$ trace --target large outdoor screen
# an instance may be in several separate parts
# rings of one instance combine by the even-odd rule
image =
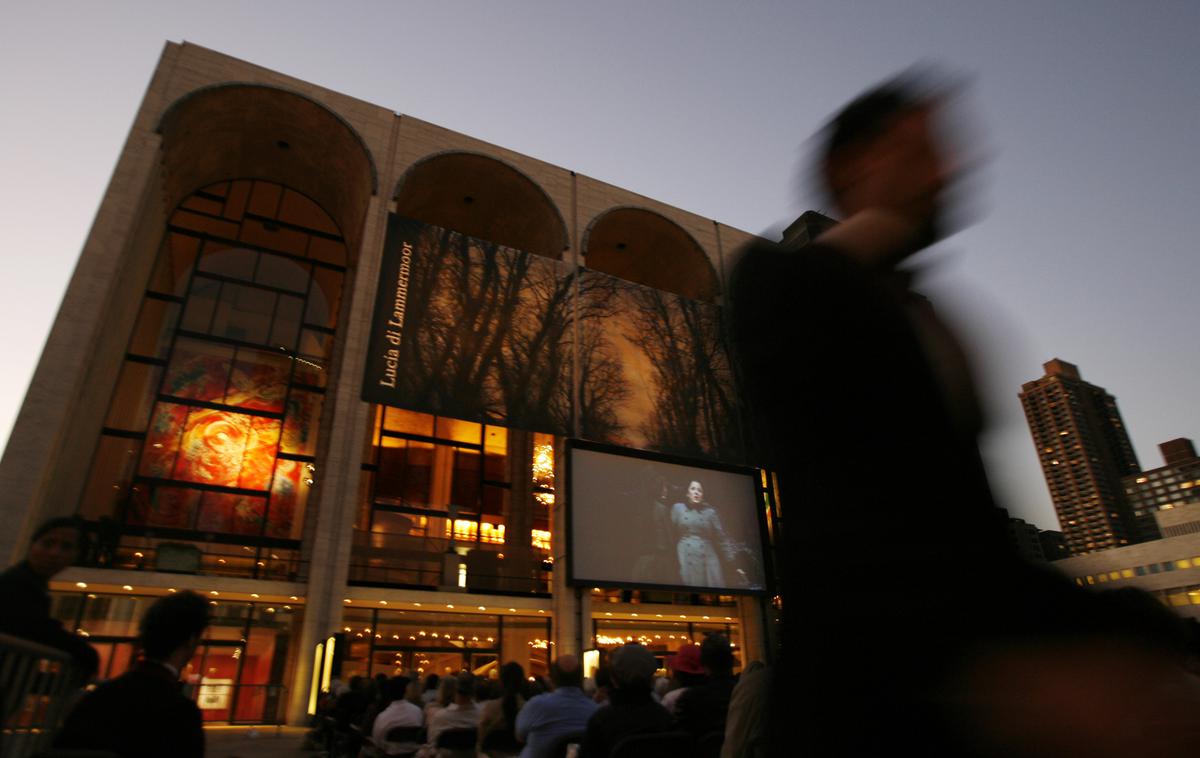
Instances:
[[[763,556],[763,530],[756,471],[673,458],[667,456],[571,440],[568,453],[568,552],[569,576],[571,583],[733,593],[766,592],[766,573]]]

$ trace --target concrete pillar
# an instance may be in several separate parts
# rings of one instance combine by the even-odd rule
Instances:
[[[307,700],[314,646],[340,627],[352,552],[358,488],[365,441],[371,420],[371,407],[360,398],[364,365],[360,357],[367,354],[373,307],[387,221],[387,203],[377,196],[372,200],[364,226],[363,245],[355,265],[356,273],[347,296],[349,306],[340,323],[344,326],[339,332],[340,356],[357,356],[337,365],[337,380],[326,397],[325,418],[332,419],[319,444],[317,483],[310,499],[304,546],[309,568],[305,613],[299,636],[300,657],[293,673],[287,722],[298,725],[306,723]]]
[[[504,511],[505,529],[504,560],[500,565],[503,578],[501,585],[520,592],[528,591],[531,587],[535,561],[531,541],[531,535],[535,503],[532,496],[531,464],[533,449],[533,435],[528,432],[509,429],[507,444],[507,463],[510,486],[510,494]]]
[[[592,634],[590,593],[582,593],[567,583],[567,568],[569,557],[567,550],[567,529],[565,509],[565,455],[564,446],[560,438],[555,445],[556,498],[551,514],[554,569],[552,573],[552,602],[553,623],[552,628],[553,656],[568,654],[580,654],[590,643]]]
[[[769,662],[769,652],[767,648],[767,635],[764,626],[766,599],[754,596],[737,596],[737,618],[741,629],[742,651],[741,657],[743,665],[755,660]]]

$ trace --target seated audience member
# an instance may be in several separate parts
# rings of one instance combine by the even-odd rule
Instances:
[[[732,692],[736,683],[733,673],[734,658],[728,638],[719,633],[709,633],[700,646],[700,663],[708,677],[706,682],[689,688],[677,699],[675,711],[677,725],[680,730],[688,732],[698,739],[711,732],[724,732],[726,717]]]
[[[671,690],[671,682],[669,678],[664,676],[658,676],[654,681],[652,691],[652,697],[661,704],[665,695]]]
[[[333,714],[339,730],[346,731],[350,729],[351,725],[361,724],[372,699],[368,691],[368,678],[360,676],[353,676],[350,681],[349,689],[336,697]]]
[[[608,703],[610,694],[612,689],[612,682],[611,671],[609,667],[605,665],[601,665],[596,669],[593,680],[594,690],[592,694],[593,700],[598,704],[603,705]]]
[[[428,704],[438,700],[439,692],[439,676],[436,674],[429,674],[424,681],[424,686],[421,697],[423,704]]]
[[[373,680],[363,676],[353,676],[350,681],[349,689],[336,697],[333,708],[335,752],[342,752],[356,756],[361,746],[364,733],[359,728],[364,722],[371,704],[374,700],[371,690],[374,686]]]
[[[476,678],[470,671],[462,671],[455,678],[455,690],[454,701],[448,706],[437,711],[427,722],[427,742],[419,754],[424,758],[440,755],[436,746],[439,735],[444,731],[463,729],[479,729],[479,710],[473,699],[476,685]]]
[[[513,660],[500,667],[500,681],[501,689],[498,697],[485,701],[480,697],[479,743],[481,748],[487,738],[494,733],[502,733],[513,734],[518,713],[526,702],[522,693],[525,683],[523,668]],[[511,736],[507,741],[512,742]]]
[[[423,712],[425,703],[423,699],[423,691],[421,682],[417,672],[410,670],[402,674],[409,680],[409,684],[405,693],[404,699],[416,706]]]
[[[441,678],[438,690],[437,698],[424,706],[425,724],[431,723],[433,715],[454,703],[455,697],[457,690],[457,680],[455,677],[447,676]]]
[[[45,521],[33,534],[25,559],[0,574],[0,632],[59,649],[71,656],[79,682],[86,681],[96,675],[98,656],[94,649],[81,638],[69,632],[50,614],[51,604],[48,581],[54,576],[69,567],[76,559],[83,536],[81,522],[73,518],[61,517]],[[7,686],[8,682],[0,682],[0,686]]]
[[[373,726],[376,718],[391,702],[388,686],[389,677],[383,673],[377,673],[374,678],[374,685],[372,689],[374,696],[365,711],[360,724],[362,734],[367,735],[372,734]]]
[[[662,706],[654,701],[650,694],[657,663],[652,653],[645,647],[635,642],[616,648],[611,657],[610,664],[613,687],[608,705],[600,708],[589,718],[581,751],[582,758],[606,758],[621,739],[630,735],[672,731],[672,717]]]
[[[193,656],[209,620],[208,601],[193,592],[181,592],[158,599],[147,611],[140,622],[139,641],[143,657],[124,675],[104,683],[81,699],[69,716],[55,741],[55,748],[82,750],[110,751],[124,758],[160,758],[165,754],[175,758],[203,758],[204,748],[201,714],[195,703],[181,692],[180,671]]]
[[[495,688],[492,680],[478,675],[475,680],[474,701],[482,707],[482,704],[496,697],[493,693]]]
[[[517,739],[526,744],[520,754],[521,758],[555,758],[550,751],[560,739],[574,733],[583,732],[589,719],[600,706],[582,692],[583,676],[582,668],[577,658],[571,654],[559,657],[551,667],[550,677],[554,687],[554,691],[531,698],[517,715],[515,731]]]
[[[672,715],[676,715],[676,705],[679,697],[690,687],[702,684],[707,680],[707,676],[701,664],[700,656],[701,652],[699,645],[687,644],[679,647],[675,655],[668,657],[667,666],[671,673],[676,686],[663,696],[662,704]]]
[[[376,716],[370,733],[378,752],[384,755],[411,754],[418,750],[420,746],[415,740],[394,742],[387,739],[388,732],[399,727],[420,728],[423,724],[423,714],[421,709],[405,698],[410,680],[402,675],[390,679],[385,687],[384,696],[390,703]]]

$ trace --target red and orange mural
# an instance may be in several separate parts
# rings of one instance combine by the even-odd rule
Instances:
[[[277,458],[278,453],[309,456],[315,452],[315,419],[319,418],[322,396],[294,389],[290,398],[287,389],[291,359],[285,355],[180,339],[164,380],[162,394],[176,398],[230,406],[247,412],[169,402],[157,402],[152,414],[138,472],[143,477],[264,492],[264,496],[193,490],[183,486],[155,486],[152,492],[136,492],[129,517],[130,523],[234,534],[264,534],[270,537],[294,538],[293,525],[302,510],[311,469],[303,462]],[[283,419],[251,412],[285,413]]]

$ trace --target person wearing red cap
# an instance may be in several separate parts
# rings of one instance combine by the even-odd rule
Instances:
[[[701,664],[700,653],[700,646],[695,644],[686,644],[679,647],[675,655],[669,656],[666,662],[676,686],[663,696],[662,704],[672,715],[676,715],[676,704],[680,696],[690,687],[700,685],[708,678]]]

